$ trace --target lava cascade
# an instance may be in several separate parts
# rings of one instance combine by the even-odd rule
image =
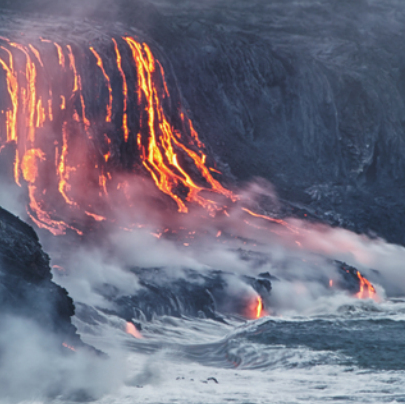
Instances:
[[[377,298],[376,291],[372,284],[358,271],[357,272],[357,276],[359,280],[359,291],[356,295],[357,298],[362,299],[370,298],[371,299],[375,299]]]
[[[28,190],[29,202],[28,213],[37,226],[48,230],[55,235],[65,234],[69,228],[81,234],[83,215],[98,221],[108,220],[109,192],[120,190],[125,194],[125,185],[114,178],[118,168],[132,172],[143,171],[150,175],[157,187],[175,202],[179,212],[186,213],[189,209],[187,205],[195,203],[203,207],[212,215],[223,207],[218,202],[201,194],[211,192],[236,201],[236,196],[222,186],[211,174],[216,169],[207,166],[204,147],[185,112],[179,105],[175,113],[167,114],[166,109],[172,108],[164,70],[159,61],[155,59],[148,45],[128,36],[111,40],[110,49],[102,49],[104,54],[109,53],[112,57],[104,60],[95,46],[90,46],[87,53],[68,44],[60,44],[43,38],[36,44],[19,44],[3,38],[0,47],[0,65],[5,74],[2,92],[8,94],[1,101],[0,131],[1,151],[7,146],[14,148],[14,180],[20,186],[24,183]],[[119,167],[122,159],[126,160],[126,167]],[[79,70],[84,64],[89,72]],[[132,81],[137,85],[130,88]]]
[[[219,171],[208,165],[204,146],[180,102],[173,103],[162,64],[155,57],[147,44],[129,36],[112,38],[109,45],[104,44],[100,50],[95,44],[84,50],[71,44],[62,44],[40,37],[35,44],[22,44],[0,37],[0,74],[4,71],[4,77],[0,77],[0,90],[5,96],[0,99],[0,153],[13,154],[13,174],[16,184],[27,189],[29,201],[27,212],[36,225],[56,235],[64,235],[69,229],[81,235],[90,221],[100,222],[114,219],[112,214],[117,200],[125,200],[131,206],[130,197],[126,191],[128,184],[119,177],[122,172],[148,174],[159,190],[175,203],[180,213],[187,213],[191,204],[200,205],[212,216],[226,207],[219,197],[232,203],[238,200],[238,196],[225,188],[212,176]],[[257,214],[246,208],[241,209],[250,216],[283,226],[296,235],[298,230],[285,221]],[[360,275],[360,291],[356,296],[360,298],[371,297],[376,293],[369,281]],[[260,296],[254,317],[260,317],[263,309]]]

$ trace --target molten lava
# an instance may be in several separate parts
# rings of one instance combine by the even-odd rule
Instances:
[[[256,316],[257,319],[261,317],[262,316],[263,308],[263,304],[262,299],[259,295],[257,298]]]
[[[72,346],[64,342],[63,344],[62,342],[63,347],[64,347],[74,352],[77,350]]]
[[[143,337],[141,333],[140,333],[132,322],[127,322],[126,325],[126,333],[129,334],[138,339],[142,339]]]
[[[364,277],[363,277],[359,271],[357,271],[357,276],[359,280],[359,291],[356,295],[357,298],[362,299],[370,298],[372,299],[376,299],[376,293],[375,289],[371,283]]]
[[[91,52],[93,53],[97,61],[97,65],[101,70],[106,81],[108,87],[109,97],[107,108],[106,118],[106,122],[111,122],[112,110],[113,97],[112,93],[111,82],[109,77],[106,72],[104,68],[103,62],[101,58],[98,53],[97,53],[93,47],[90,47]]]
[[[32,220],[40,227],[48,230],[55,235],[63,235],[69,228],[81,235],[82,217],[87,216],[97,221],[109,220],[105,213],[111,210],[109,193],[112,188],[120,190],[114,173],[127,169],[129,173],[142,166],[145,174],[149,174],[160,191],[170,197],[176,204],[179,212],[189,212],[189,204],[201,205],[212,215],[224,208],[217,198],[206,197],[211,193],[236,201],[238,197],[222,186],[211,174],[219,171],[206,165],[205,147],[183,109],[179,106],[174,118],[166,112],[170,96],[162,64],[156,60],[148,45],[126,35],[126,38],[112,38],[111,45],[116,58],[115,65],[104,60],[102,54],[108,52],[108,45],[98,51],[95,46],[90,46],[87,56],[75,50],[74,45],[57,43],[43,38],[36,44],[19,44],[2,38],[0,44],[0,77],[7,92],[3,97],[1,109],[5,111],[0,118],[0,123],[5,129],[0,131],[0,152],[7,145],[9,150],[14,149],[14,175],[16,184],[27,187],[30,201],[27,210]],[[100,122],[116,125],[121,120],[122,141]],[[101,72],[90,77],[81,69],[84,59]],[[122,81],[122,97],[113,96],[112,82]],[[133,162],[117,170],[121,164],[120,157],[123,153],[132,158]],[[133,88],[129,88],[127,77],[136,77]],[[95,102],[103,108],[96,108],[88,102]],[[93,98],[91,91],[99,91]],[[139,116],[138,121],[129,118]]]

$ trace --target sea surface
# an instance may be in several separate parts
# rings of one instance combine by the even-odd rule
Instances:
[[[284,403],[405,403],[405,299],[389,299],[378,302],[370,300],[360,300],[344,295],[332,297],[310,314],[287,312],[250,321],[228,316],[225,323],[205,319],[161,317],[142,325],[142,338],[136,338],[124,332],[113,319],[101,330],[92,330],[77,322],[78,327],[86,341],[108,352],[117,351],[117,346],[125,363],[126,380],[118,389],[98,400],[99,404],[152,403],[191,403],[196,404],[221,403]]]

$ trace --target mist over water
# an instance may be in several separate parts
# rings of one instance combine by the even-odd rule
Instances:
[[[54,280],[66,288],[74,300],[79,316],[73,320],[84,341],[107,353],[111,358],[98,359],[79,352],[71,357],[47,350],[47,336],[32,325],[17,319],[7,320],[8,333],[3,335],[10,356],[6,356],[1,368],[7,375],[7,395],[17,402],[26,398],[16,387],[29,380],[27,391],[40,397],[50,396],[63,383],[63,391],[57,390],[57,400],[64,402],[77,394],[79,401],[88,396],[102,403],[148,398],[151,402],[164,403],[169,396],[176,402],[206,402],[221,403],[226,397],[242,403],[246,396],[253,402],[263,402],[267,393],[280,403],[300,395],[299,380],[306,379],[306,389],[314,385],[314,393],[306,395],[300,402],[314,402],[339,395],[347,380],[360,381],[367,370],[377,398],[394,379],[389,391],[401,398],[402,358],[393,359],[384,344],[399,344],[404,313],[403,302],[386,299],[386,292],[403,293],[401,270],[404,247],[391,245],[380,239],[372,239],[344,230],[293,219],[283,219],[285,224],[269,223],[263,218],[246,217],[238,204],[228,210],[228,216],[211,219],[200,208],[187,215],[174,214],[168,220],[148,205],[138,204],[137,217],[150,219],[149,223],[127,230],[107,225],[92,242],[71,245],[54,238],[41,238],[45,249],[51,251]],[[169,281],[188,280],[188,269],[204,275],[215,269],[225,273],[227,303],[221,306],[226,324],[207,319],[155,317],[150,322],[141,316],[132,320],[142,328],[137,338],[126,332],[126,321],[113,314],[115,306],[107,289],[113,288],[115,298],[136,295],[144,290],[132,268],[143,268],[152,272],[158,267]],[[328,280],[337,281],[340,276],[330,259],[342,260],[357,267],[373,282],[378,294],[378,302],[357,299],[345,290],[330,289]],[[263,318],[252,322],[232,314],[242,298],[255,302],[257,292],[241,280],[238,276],[256,276],[267,271],[274,277],[271,294],[265,301]],[[254,184],[241,192],[243,202],[254,206],[259,195],[269,195],[267,190]],[[148,187],[138,187],[135,181],[132,195],[141,201]],[[82,308],[92,309],[96,314],[91,322],[85,321]],[[364,391],[344,389],[346,397],[363,397]],[[32,379],[32,372],[48,378],[45,385]],[[181,235],[163,233],[168,226],[174,229],[184,229]],[[370,345],[374,346],[373,360],[366,361]],[[124,224],[126,212],[122,210],[117,215]],[[163,370],[165,366],[172,369],[170,376]],[[274,204],[278,203],[275,194],[270,194]],[[69,377],[69,383],[65,385],[61,377]],[[252,382],[260,386],[252,390]],[[286,383],[296,386],[289,390]],[[338,375],[338,385],[332,375]],[[385,374],[387,365],[391,376]],[[369,335],[376,339],[367,342]]]

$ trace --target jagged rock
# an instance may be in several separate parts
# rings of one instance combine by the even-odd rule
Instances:
[[[34,321],[47,333],[51,333],[61,339],[61,347],[63,342],[73,346],[83,345],[71,321],[75,309],[73,303],[66,290],[52,282],[52,277],[49,264],[49,257],[43,251],[36,234],[32,228],[0,207],[0,317],[7,315]]]

